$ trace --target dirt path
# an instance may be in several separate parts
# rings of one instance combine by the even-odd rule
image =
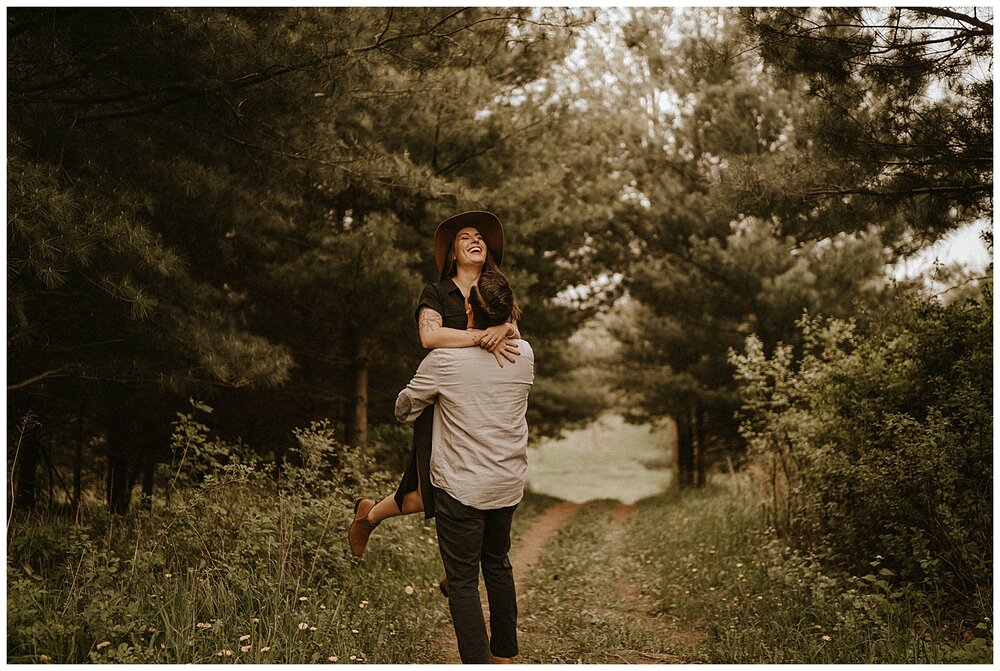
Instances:
[[[679,645],[684,648],[693,648],[705,640],[705,632],[698,628],[680,626],[658,615],[656,599],[642,588],[635,580],[634,574],[626,573],[620,581],[621,591],[620,608],[627,612],[637,625],[655,633],[657,640]],[[667,663],[691,663],[690,659],[676,655],[639,650],[621,650],[614,653],[615,662],[632,664]],[[609,535],[609,542],[624,549],[628,543],[626,525],[638,509],[636,505],[619,504],[610,510],[611,518],[615,522]]]
[[[568,519],[579,506],[569,502],[561,502],[548,508],[537,517],[527,531],[512,547],[509,557],[513,568],[519,612],[519,616],[527,612],[527,605],[530,595],[527,589],[527,577],[538,562],[545,544]],[[460,664],[454,633],[450,619],[442,623],[435,637],[435,647],[442,652],[442,663]],[[484,590],[481,585],[480,593],[488,623],[488,603],[486,602]]]

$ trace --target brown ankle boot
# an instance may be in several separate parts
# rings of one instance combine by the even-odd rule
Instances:
[[[491,654],[490,657],[490,664],[513,664],[514,662],[513,658],[502,657],[498,657]]]
[[[355,556],[362,556],[366,548],[370,536],[372,532],[376,527],[378,523],[371,523],[367,518],[368,514],[374,506],[375,502],[366,498],[361,498],[356,501],[354,509],[355,515],[354,520],[349,529],[349,543],[351,551]]]

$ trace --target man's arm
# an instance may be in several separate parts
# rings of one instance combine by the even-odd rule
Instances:
[[[397,420],[408,425],[412,426],[420,414],[425,408],[434,403],[438,395],[439,381],[438,359],[442,355],[431,352],[421,362],[414,376],[406,387],[399,393],[395,405],[395,416]]]

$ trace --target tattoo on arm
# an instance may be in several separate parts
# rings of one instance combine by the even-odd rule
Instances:
[[[431,308],[425,306],[421,308],[418,321],[418,333],[422,335],[432,332],[443,325],[443,320],[440,314]]]

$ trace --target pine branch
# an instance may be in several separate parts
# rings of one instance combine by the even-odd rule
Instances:
[[[990,24],[975,17],[948,9],[944,8],[922,7],[903,7],[902,9],[916,12],[925,13],[934,16],[949,18],[971,25],[973,25],[985,31],[988,35],[993,35],[993,26]]]
[[[31,385],[51,377],[68,377],[62,372],[76,367],[75,364],[65,364],[57,368],[46,371],[21,381],[7,386],[7,391],[17,390]]]
[[[882,191],[876,189],[862,188],[839,188],[835,187],[822,189],[816,189],[803,192],[806,197],[820,197],[854,195],[862,195],[878,197],[905,197],[923,195],[958,193],[974,193],[987,192],[992,193],[994,185],[990,182],[984,184],[968,185],[916,187],[909,189]]]
[[[435,172],[435,176],[440,176],[445,174],[454,168],[469,160],[471,160],[486,153],[516,136],[532,128],[549,120],[553,114],[549,114],[540,119],[515,129],[506,135],[499,138],[495,141],[476,151],[459,158],[443,168]]]

